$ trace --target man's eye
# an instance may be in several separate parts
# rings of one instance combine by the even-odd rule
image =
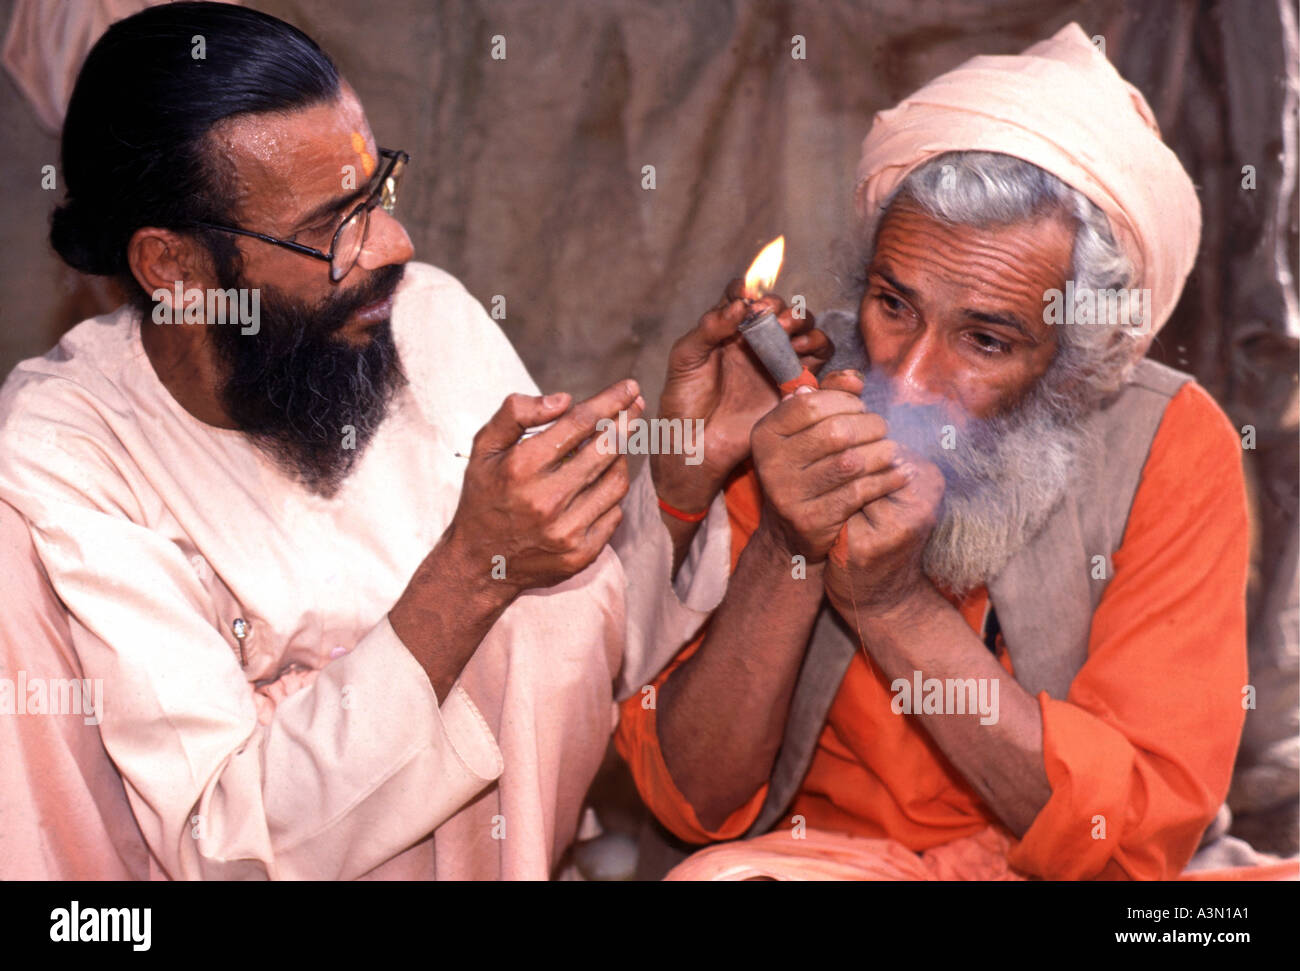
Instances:
[[[900,314],[905,309],[903,303],[896,297],[888,293],[880,292],[876,298],[884,307],[887,313],[894,315]]]
[[[1010,345],[986,333],[976,332],[971,336],[980,352],[989,356],[1007,353],[1011,350]]]
[[[304,237],[314,242],[320,241],[328,232],[333,227],[333,222],[329,221],[310,226],[287,238],[290,242],[300,242],[300,237]]]

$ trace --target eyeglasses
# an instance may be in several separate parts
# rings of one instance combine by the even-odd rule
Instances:
[[[331,281],[336,283],[342,280],[355,265],[363,248],[368,233],[370,214],[376,205],[381,205],[390,214],[396,205],[398,188],[410,156],[406,151],[382,149],[378,153],[386,161],[373,190],[352,210],[333,235],[330,248],[327,252],[292,241],[236,227],[198,221],[192,225],[237,234],[261,240],[328,262]]]

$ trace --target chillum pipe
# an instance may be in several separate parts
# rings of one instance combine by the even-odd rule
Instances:
[[[791,394],[798,386],[807,386],[815,389],[819,387],[816,377],[802,365],[776,315],[768,309],[759,314],[748,317],[739,326],[740,333],[776,382],[783,394]]]

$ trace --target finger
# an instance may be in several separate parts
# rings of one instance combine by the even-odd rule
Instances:
[[[602,433],[594,436],[581,446],[572,457],[561,465],[554,477],[554,487],[563,491],[566,506],[571,505],[575,497],[594,483],[612,463],[622,457],[615,442],[610,442],[612,436]],[[627,410],[629,423],[641,417],[644,409],[644,401],[640,396]]]
[[[811,329],[804,332],[798,333],[791,337],[791,344],[794,350],[802,359],[812,357],[819,363],[829,359],[834,349],[830,338],[822,331],[815,329]]]
[[[744,281],[742,277],[736,277],[729,281],[724,292],[724,302],[729,303],[733,301],[742,300],[746,299]]]
[[[748,308],[742,300],[736,300],[721,305],[700,318],[697,326],[677,340],[672,346],[669,356],[669,369],[670,377],[674,374],[692,371],[702,366],[719,346],[738,334],[740,325],[749,313]]]
[[[841,414],[866,414],[865,405],[856,397],[840,391],[811,390],[806,393],[793,394],[784,400],[760,422],[759,426],[768,432],[787,437],[798,433],[827,418]]]
[[[912,473],[906,468],[890,467],[878,473],[859,477],[812,501],[818,517],[827,522],[843,522],[859,511],[870,516],[868,508],[871,503],[902,491],[912,480]]]
[[[924,527],[928,530],[937,522],[945,485],[941,471],[932,463],[914,456],[910,458],[905,453],[896,467],[908,477],[907,486],[867,503],[861,511],[869,526],[876,531]]]
[[[629,475],[625,458],[619,457],[620,461],[611,464],[591,486],[578,494],[570,506],[560,517],[560,523],[574,530],[584,523],[587,529],[612,506],[617,506],[626,495],[629,485]]]
[[[869,413],[851,413],[832,416],[790,437],[786,443],[793,463],[804,473],[813,465],[828,458],[859,446],[873,446],[878,452],[883,451],[879,465],[892,464],[899,448],[894,442],[884,439],[885,423],[880,417]],[[876,470],[864,467],[859,471],[863,473]],[[873,453],[872,458],[877,459],[877,453]]]
[[[498,410],[478,432],[473,441],[473,452],[485,454],[499,453],[515,445],[523,433],[530,427],[545,423],[558,417],[570,403],[571,397],[568,393],[560,392],[545,397],[514,394],[508,395]]]
[[[609,542],[622,520],[622,506],[616,503],[588,528],[587,536],[586,554],[592,562]]]
[[[757,316],[767,313],[771,313],[778,318],[779,323],[784,316],[788,323],[791,319],[789,309],[780,295],[773,293],[769,293],[755,299],[746,304],[746,314]],[[788,331],[788,326],[784,325]]]
[[[801,473],[806,482],[807,494],[811,499],[828,493],[857,478],[881,472],[902,465],[898,461],[898,446],[890,439],[882,438],[866,444],[860,444],[822,457],[808,464]],[[877,416],[863,416],[871,419]]]
[[[732,300],[718,309],[703,316],[700,320],[696,329],[686,337],[694,336],[710,349],[737,334],[741,323],[751,314],[750,307],[742,300]]]
[[[835,371],[819,377],[819,384],[823,389],[832,390],[839,390],[857,396],[861,394],[865,387],[865,382],[862,373],[854,369],[844,369]]]
[[[816,317],[804,308],[801,315],[797,316],[793,307],[782,309],[778,315],[778,320],[782,326],[792,338],[810,331],[814,329],[816,324]]]
[[[548,456],[548,465],[556,465],[587,439],[597,433],[599,424],[605,419],[615,420],[619,412],[631,406],[640,393],[637,383],[632,378],[617,382],[574,406],[555,422],[553,426],[530,439],[524,446]]]
[[[905,450],[897,465],[910,475],[911,488],[898,497],[910,505],[934,511],[938,509],[944,493],[946,484],[941,471],[935,464],[921,458],[914,453]]]

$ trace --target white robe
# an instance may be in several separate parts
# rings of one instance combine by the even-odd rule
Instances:
[[[5,828],[0,837],[0,877],[71,876],[206,878],[547,878],[576,833],[583,798],[605,752],[620,698],[646,684],[692,635],[723,596],[729,564],[729,532],[719,496],[674,586],[669,579],[671,549],[645,469],[630,490],[620,533],[591,566],[563,584],[522,594],[493,626],[443,703],[387,621],[387,612],[453,517],[473,435],[511,392],[538,392],[501,330],[456,280],[434,267],[409,263],[394,309],[393,332],[410,382],[335,498],[321,499],[289,479],[241,433],[198,422],[165,390],[143,351],[137,317],[127,309],[77,325],[48,355],[19,364],[0,390],[0,496],[25,518],[34,552],[69,616],[0,627],[3,675],[87,677],[103,687],[98,727],[70,715],[0,717],[6,767],[0,770]],[[92,821],[81,861],[68,859],[68,843],[50,846],[49,805],[32,795],[30,779],[42,775],[69,799],[68,818]],[[243,668],[233,627],[237,617],[248,623]],[[25,569],[22,550],[10,543],[6,572]],[[29,595],[17,614],[41,610],[40,595]],[[70,629],[71,647],[57,645],[60,621]],[[123,782],[101,763],[105,749]]]

